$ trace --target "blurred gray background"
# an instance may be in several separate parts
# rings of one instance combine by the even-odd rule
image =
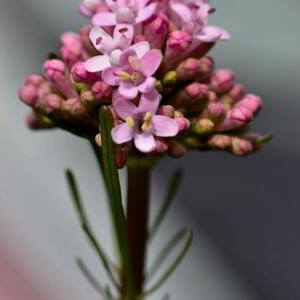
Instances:
[[[212,23],[222,26],[233,34],[232,41],[218,44],[211,53],[218,67],[232,68],[236,71],[239,81],[250,91],[264,97],[265,108],[256,120],[252,130],[263,133],[275,132],[277,137],[260,152],[245,159],[235,157],[222,153],[191,153],[181,160],[166,159],[155,169],[153,177],[153,213],[157,209],[169,177],[177,166],[185,169],[185,179],[175,204],[152,247],[154,255],[168,236],[184,225],[195,229],[195,243],[184,263],[160,292],[151,298],[159,300],[165,291],[170,291],[174,299],[238,300],[296,300],[300,299],[300,244],[299,240],[300,226],[299,182],[300,150],[298,122],[300,105],[298,97],[300,89],[299,20],[300,1],[296,0],[281,1],[277,0],[215,0],[211,2],[219,9],[212,19]],[[16,92],[26,74],[40,72],[43,61],[50,50],[55,50],[58,36],[64,31],[76,30],[86,21],[75,13],[77,0],[16,0],[12,1],[0,0],[0,35],[1,39],[0,56],[0,144],[0,298],[13,300],[54,299],[99,299],[98,295],[85,280],[75,266],[75,257],[82,257],[103,283],[107,281],[95,254],[89,246],[80,230],[65,183],[63,171],[66,167],[72,167],[78,176],[95,231],[105,246],[108,253],[113,254],[103,185],[88,144],[82,140],[60,131],[33,133],[24,126],[23,119],[28,109],[17,100]],[[126,173],[121,171],[122,180],[125,181]]]

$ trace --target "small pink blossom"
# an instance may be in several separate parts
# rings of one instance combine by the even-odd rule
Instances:
[[[93,25],[102,26],[114,26],[118,24],[138,24],[147,20],[153,15],[157,7],[157,3],[152,3],[148,5],[149,0],[106,0],[107,5],[113,12],[107,12],[95,14],[92,20]]]
[[[120,57],[123,50],[129,47],[132,41],[133,35],[133,28],[130,26],[124,24],[122,25],[117,25],[114,30],[113,37],[109,35],[106,31],[101,28],[97,26],[93,27],[90,32],[89,36],[94,46],[102,55],[95,56],[86,61],[84,65],[87,71],[93,73],[102,71],[106,68],[112,66],[118,66]]]
[[[158,50],[150,50],[149,42],[142,42],[132,46],[123,52],[120,58],[120,67],[110,67],[105,69],[102,74],[103,81],[112,86],[119,86],[118,92],[124,97],[128,99],[134,99],[138,94],[138,92],[147,93],[154,89],[154,87],[156,80],[152,75],[156,72],[159,67],[162,60],[162,53]]]
[[[103,0],[85,0],[80,3],[78,7],[78,12],[82,15],[89,18],[93,16],[96,12],[98,7],[102,5],[104,6],[105,5],[105,1]]]
[[[116,100],[113,104],[114,109],[120,118],[127,122],[112,128],[112,138],[116,144],[122,144],[134,140],[134,143],[137,149],[142,152],[147,153],[154,151],[156,147],[154,136],[163,137],[172,137],[178,135],[179,127],[177,123],[174,119],[160,115],[156,115],[160,100],[160,96],[156,90],[142,95],[138,107],[130,101],[125,99]]]

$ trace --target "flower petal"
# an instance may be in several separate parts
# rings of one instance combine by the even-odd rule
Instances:
[[[103,13],[98,13],[93,16],[92,20],[92,24],[96,26],[113,26],[117,24],[116,18],[116,14],[115,13],[107,12],[101,12]]]
[[[111,132],[112,137],[113,141],[117,144],[122,144],[128,142],[133,139],[134,135],[134,128],[129,128],[128,124],[127,123],[123,123],[113,128]]]
[[[145,81],[140,85],[139,84],[138,88],[141,93],[147,93],[152,91],[155,87],[156,79],[153,77],[147,77]]]
[[[119,87],[118,92],[124,97],[128,99],[134,99],[138,94],[138,87],[133,86],[131,83],[127,82],[121,82]]]
[[[134,33],[133,26],[129,24],[119,24],[115,26],[115,27],[113,35],[114,40],[116,41],[118,45],[121,49],[125,49],[129,47],[131,44],[133,37]]]
[[[136,24],[143,22],[149,19],[155,12],[157,8],[158,4],[159,3],[151,3],[151,4],[143,8],[138,10],[138,12],[137,16],[135,20]]]
[[[159,93],[155,90],[155,89],[150,92],[142,94],[138,108],[138,112],[141,113],[145,113],[149,112],[153,114],[154,114],[157,112],[159,105],[161,97]]]
[[[149,0],[140,0],[136,1],[137,3],[138,9],[142,9],[143,8],[148,4]]]
[[[123,51],[120,57],[120,61],[119,64],[121,68],[122,68],[128,65],[128,60],[130,56],[137,56],[135,50],[130,48],[127,49]]]
[[[154,151],[155,149],[155,141],[153,135],[148,133],[142,133],[140,134],[136,134],[134,137],[134,143],[137,149],[142,152],[144,153],[148,153]]]
[[[231,34],[224,29],[220,27],[214,26],[210,26],[213,27],[220,32],[221,36],[220,35],[220,40],[230,40],[231,38]]]
[[[150,76],[154,74],[156,72],[160,65],[163,57],[161,51],[159,50],[154,50],[156,49],[148,51],[145,55],[144,54],[141,60],[142,63],[143,73],[146,76]]]
[[[114,48],[115,44],[115,43],[112,37],[104,30],[98,26],[94,26],[91,30],[89,36],[89,37],[93,44],[96,49],[100,52],[104,54],[106,54],[108,53]]]
[[[154,115],[152,118],[152,123],[154,127],[154,129],[153,134],[160,137],[170,137],[175,136],[178,134],[179,128],[177,122],[173,119],[165,116],[159,115]]]
[[[128,49],[134,50],[139,59],[141,59],[150,49],[150,44],[146,41],[141,42],[137,43],[133,45]]]
[[[120,77],[116,75],[116,72],[120,72],[121,70],[120,68],[116,67],[107,67],[102,73],[102,80],[106,83],[112,86],[117,86],[119,85],[121,81]]]
[[[105,69],[111,66],[109,56],[105,55],[98,55],[100,56],[95,56],[87,60],[84,64],[84,66],[87,71],[92,73],[97,72],[103,71]]]
[[[195,38],[204,42],[214,42],[220,39],[222,35],[222,34],[221,30],[217,27],[211,26],[207,26],[203,28],[201,32],[196,35]]]
[[[183,21],[187,21],[191,20],[192,16],[192,12],[188,7],[187,5],[182,4],[178,2],[176,2],[170,1],[170,4],[169,4],[172,11],[176,13]]]
[[[106,4],[112,11],[116,12],[118,8],[118,5],[115,0],[105,0]]]
[[[132,117],[134,120],[134,117],[137,111],[137,108],[133,102],[126,99],[121,99],[119,100],[118,100],[113,103],[113,107],[115,111],[118,115],[121,118],[125,121],[126,121],[128,117]]]

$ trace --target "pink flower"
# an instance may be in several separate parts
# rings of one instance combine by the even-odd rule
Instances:
[[[121,54],[124,49],[128,48],[132,41],[133,35],[133,28],[130,26],[124,24],[122,25],[117,25],[114,30],[113,37],[110,36],[106,31],[101,28],[97,26],[93,27],[90,32],[89,36],[94,46],[97,50],[104,55],[95,56],[86,61],[84,65],[86,70],[91,73],[103,71],[107,67],[119,65],[119,61]]]
[[[208,17],[210,13],[214,12],[214,11],[205,0],[187,0],[182,2],[174,1],[170,1],[170,7],[172,11],[178,17],[174,20],[179,20],[178,24],[181,28],[181,30],[188,32],[192,36],[194,40],[198,41],[207,42],[214,42],[218,40],[230,40],[230,34],[223,29],[219,27],[213,26],[208,26]]]
[[[107,12],[95,14],[92,20],[93,25],[104,26],[114,26],[118,24],[124,24],[122,23],[131,24],[137,24],[145,21],[149,19],[155,12],[157,7],[157,3],[152,3],[148,5],[149,0],[106,0],[106,3],[113,12]]]
[[[87,17],[91,17],[96,13],[97,7],[101,5],[105,5],[105,1],[103,0],[85,0],[80,4],[79,4],[78,8],[78,12],[82,15]]]
[[[137,149],[142,152],[147,153],[154,151],[156,147],[154,136],[163,137],[171,137],[176,136],[179,130],[178,124],[175,120],[165,116],[160,115],[156,115],[160,100],[160,96],[156,90],[142,95],[138,108],[131,101],[124,99],[116,100],[113,104],[114,109],[121,119],[122,118],[126,122],[113,128],[112,131],[112,138],[116,144],[122,144],[134,140],[134,143]]]
[[[134,99],[138,94],[138,92],[147,93],[154,89],[154,87],[156,80],[152,75],[156,72],[159,67],[162,60],[162,53],[158,50],[150,50],[149,42],[142,42],[132,46],[123,52],[120,58],[120,67],[110,67],[105,69],[102,74],[103,81],[112,86],[119,86],[118,92],[124,97],[128,99]]]

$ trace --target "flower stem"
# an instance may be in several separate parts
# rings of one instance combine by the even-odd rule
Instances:
[[[148,233],[148,218],[149,212],[150,190],[151,167],[146,165],[132,165],[128,164],[128,183],[127,206],[128,239],[129,245],[129,255],[132,261],[132,266],[134,277],[134,286],[137,294],[141,294],[143,290],[143,286],[145,275],[146,244]]]

